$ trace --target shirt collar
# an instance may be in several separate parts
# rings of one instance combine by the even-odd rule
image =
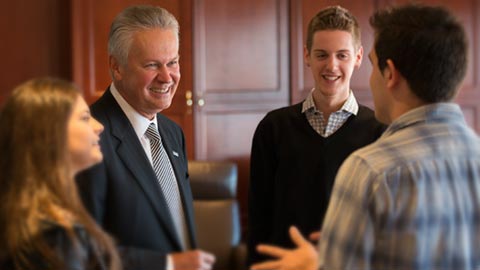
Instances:
[[[355,97],[353,93],[354,92],[350,90],[349,95],[347,99],[342,106],[339,111],[343,111],[348,112],[354,115],[357,115],[359,107]],[[307,97],[303,103],[302,108],[302,113],[304,113],[307,111],[320,111],[316,108],[315,103],[313,97],[313,93],[314,89],[312,89],[312,90]]]
[[[434,103],[415,108],[405,113],[392,122],[387,129],[383,134],[382,137],[388,136],[400,130],[418,123],[423,122],[453,121],[456,122],[461,121],[465,122],[462,112],[458,104],[452,103]]]
[[[129,121],[134,129],[137,136],[140,140],[143,137],[150,123],[154,123],[157,127],[157,118],[156,114],[152,120],[148,119],[137,112],[123,97],[118,91],[113,82],[110,86],[110,90],[114,98],[120,106],[122,110],[125,114],[129,120]]]

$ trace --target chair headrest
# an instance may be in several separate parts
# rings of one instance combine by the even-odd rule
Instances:
[[[198,161],[190,160],[188,162],[190,183],[194,199],[225,199],[236,198],[237,178],[237,165],[231,162],[217,161]]]

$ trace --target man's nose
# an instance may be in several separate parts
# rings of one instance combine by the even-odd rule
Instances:
[[[157,74],[157,79],[163,82],[169,82],[171,79],[169,68],[164,65],[163,65],[159,67]]]
[[[327,66],[329,70],[333,70],[337,67],[338,63],[338,61],[335,56],[330,56],[327,60]]]

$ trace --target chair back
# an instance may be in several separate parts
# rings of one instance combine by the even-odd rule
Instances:
[[[194,200],[195,222],[198,247],[216,255],[216,262],[214,268],[218,270],[227,270],[240,269],[244,262],[236,262],[238,256],[236,250],[240,244],[241,234],[239,207],[236,196],[237,182],[237,167],[235,163],[214,161],[189,161],[189,177]]]

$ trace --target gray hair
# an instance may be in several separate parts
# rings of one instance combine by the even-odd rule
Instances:
[[[179,39],[179,23],[173,15],[165,9],[160,7],[145,5],[135,5],[127,8],[117,15],[112,23],[109,34],[108,49],[109,55],[114,55],[121,64],[125,64],[127,61],[134,34],[138,31],[157,28],[166,29],[172,29],[177,35],[177,39]]]

